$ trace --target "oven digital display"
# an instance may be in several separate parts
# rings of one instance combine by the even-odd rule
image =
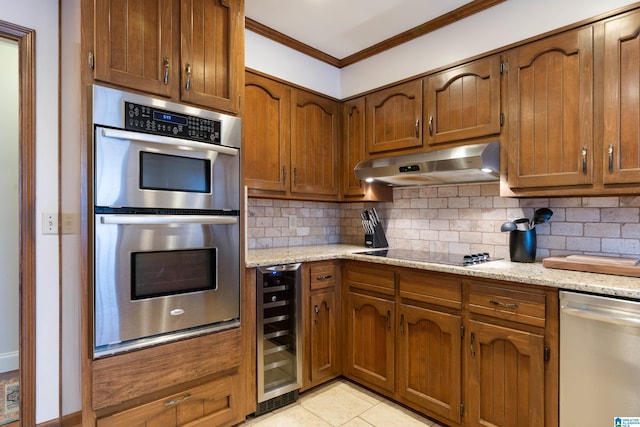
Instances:
[[[179,115],[174,114],[159,110],[153,110],[153,116],[154,120],[155,120],[182,125],[187,125],[187,118]]]
[[[197,193],[211,193],[211,161],[208,159],[201,159],[189,157],[185,157],[141,151],[140,154],[140,188],[143,189],[192,192]]]
[[[136,252],[131,255],[132,276],[131,293],[131,299],[136,300],[178,294],[217,289],[217,247],[207,249],[197,249],[150,252]]]

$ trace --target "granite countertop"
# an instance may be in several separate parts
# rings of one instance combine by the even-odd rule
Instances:
[[[573,290],[640,300],[640,278],[545,268],[541,262],[531,263],[521,263],[499,260],[472,266],[454,266],[412,261],[390,259],[355,253],[368,250],[361,246],[337,244],[339,245],[326,245],[247,250],[246,264],[249,268],[290,263],[318,261],[330,259],[346,259],[364,261],[434,271],[452,273],[475,277],[539,285],[569,290]]]

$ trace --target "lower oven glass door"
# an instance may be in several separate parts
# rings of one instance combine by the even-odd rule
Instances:
[[[239,325],[239,284],[240,280],[238,216],[188,215],[96,214],[95,220],[94,283],[94,358],[178,338]]]

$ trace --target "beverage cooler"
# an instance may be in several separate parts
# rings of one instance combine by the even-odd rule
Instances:
[[[301,384],[302,355],[299,350],[301,327],[300,298],[301,274],[300,263],[259,268],[257,274],[257,367],[258,403],[256,416],[296,401]]]

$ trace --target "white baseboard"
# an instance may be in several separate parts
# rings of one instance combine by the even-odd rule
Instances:
[[[13,371],[19,369],[19,352],[15,352],[7,353],[0,354],[0,373]]]

